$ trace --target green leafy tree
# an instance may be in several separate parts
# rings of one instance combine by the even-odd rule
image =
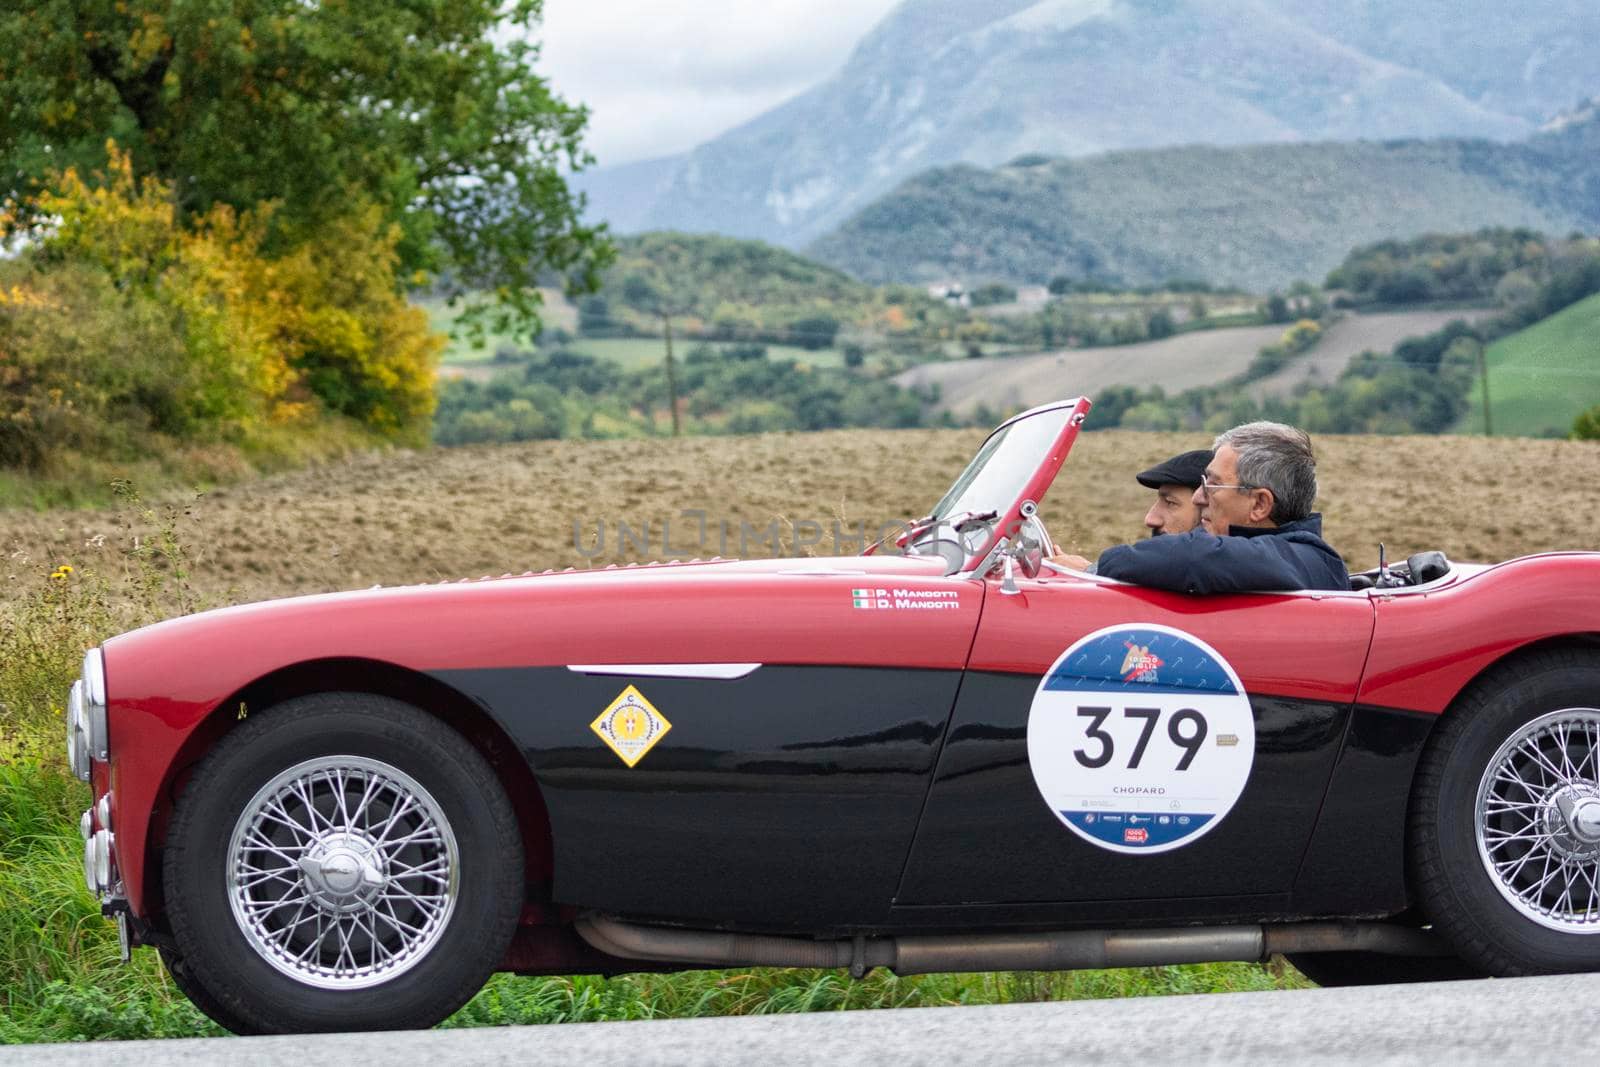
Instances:
[[[828,348],[833,344],[841,325],[837,318],[826,315],[814,315],[795,320],[790,327],[790,333],[796,345],[809,351],[815,351]]]
[[[1017,297],[1017,290],[1012,286],[999,282],[982,285],[971,292],[971,302],[973,306],[988,306],[1014,302]]]
[[[1150,315],[1146,325],[1146,331],[1149,338],[1154,339],[1162,339],[1170,336],[1176,331],[1176,322],[1170,311],[1164,308],[1159,308]]]
[[[1575,420],[1571,434],[1573,440],[1591,440],[1600,441],[1600,405],[1596,405],[1580,414]]]
[[[276,201],[274,238],[289,244],[368,204],[380,207],[386,222],[400,225],[399,277],[444,270],[455,286],[495,297],[468,310],[468,327],[533,328],[538,324],[536,280],[554,272],[576,290],[592,288],[610,253],[604,230],[580,222],[581,200],[569,192],[562,173],[590,162],[580,143],[588,112],[563,102],[533,70],[539,47],[528,40],[539,20],[543,0],[357,0],[312,4],[289,0],[37,0],[0,10],[0,199],[9,202],[3,228],[14,231],[39,221],[31,200],[64,165],[103,166],[109,139],[131,152],[136,172],[172,182],[179,220],[202,216],[219,202],[241,210]]]

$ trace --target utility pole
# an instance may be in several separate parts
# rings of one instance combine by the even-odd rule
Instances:
[[[663,313],[664,332],[666,352],[665,365],[671,415],[672,435],[677,438],[680,432],[680,423],[678,397],[674,359],[672,349],[672,338],[671,319],[669,314]]]
[[[1480,342],[1478,346],[1478,356],[1483,404],[1484,433],[1486,437],[1492,436],[1492,428],[1490,410],[1490,397],[1486,358],[1486,346]]]

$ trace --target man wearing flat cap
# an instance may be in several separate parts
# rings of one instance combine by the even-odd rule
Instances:
[[[1309,590],[1349,590],[1349,577],[1341,556],[1321,536],[1321,516],[1311,510],[1317,491],[1314,454],[1309,436],[1302,430],[1279,423],[1260,421],[1238,426],[1218,436],[1194,500],[1200,510],[1200,526],[1185,533],[1114,546],[1102,552],[1092,571],[1101,576],[1150,587],[1192,594]],[[1060,564],[1067,569],[1087,570],[1070,558]]]
[[[1210,449],[1186,451],[1135,475],[1141,485],[1156,491],[1156,498],[1147,511],[1143,521],[1151,537],[1186,533],[1200,524],[1199,507],[1193,501],[1194,492],[1201,483],[1206,466],[1214,457]],[[1053,562],[1078,570],[1094,570],[1088,559],[1063,553],[1053,558]]]
[[[1200,485],[1207,465],[1213,459],[1213,453],[1209,448],[1184,452],[1138,474],[1136,478],[1141,485],[1156,491],[1156,498],[1143,519],[1151,537],[1167,534],[1183,534],[1199,525],[1199,507],[1193,501],[1194,492]]]

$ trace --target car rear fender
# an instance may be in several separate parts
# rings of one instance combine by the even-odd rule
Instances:
[[[1487,569],[1435,591],[1372,593],[1377,615],[1374,640],[1358,699],[1360,705],[1437,714],[1445,712],[1468,685],[1509,657],[1556,642],[1594,643],[1600,640],[1600,553],[1572,552],[1526,557]]]

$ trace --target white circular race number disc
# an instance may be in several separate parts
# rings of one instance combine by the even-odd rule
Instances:
[[[1035,692],[1027,724],[1027,750],[1033,777],[1047,806],[1072,832],[1097,847],[1130,855],[1164,852],[1190,844],[1219,824],[1236,803],[1249,777],[1255,752],[1255,730],[1249,699],[1236,672],[1213,648],[1188,633],[1160,625],[1119,625],[1096,631],[1072,645],[1055,661]]]

